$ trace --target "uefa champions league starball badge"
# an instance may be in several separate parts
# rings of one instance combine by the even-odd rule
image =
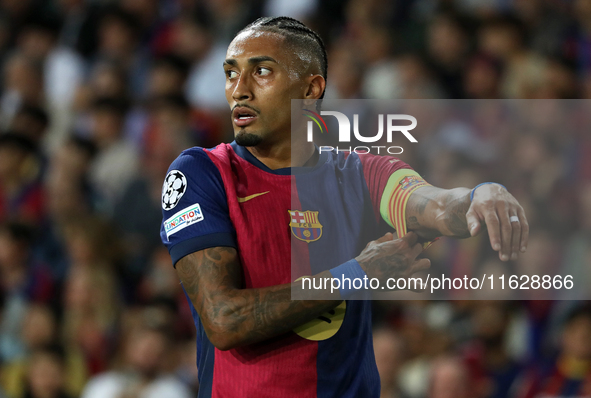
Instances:
[[[163,186],[162,195],[162,208],[165,210],[170,210],[174,208],[179,202],[186,190],[187,185],[187,181],[185,175],[181,171],[177,170],[171,170],[167,175],[164,182]]]

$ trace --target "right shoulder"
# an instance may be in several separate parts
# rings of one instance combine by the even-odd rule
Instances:
[[[199,146],[195,146],[184,150],[180,153],[176,159],[172,162],[171,166],[181,166],[183,165],[201,161],[211,161],[210,158],[209,152],[211,152],[211,149],[207,149]]]
[[[173,161],[168,171],[177,169],[182,171],[182,169],[193,170],[197,167],[215,166],[216,163],[222,162],[229,157],[229,152],[232,151],[231,146],[227,144],[220,144],[213,148],[205,148],[196,146],[185,150]]]

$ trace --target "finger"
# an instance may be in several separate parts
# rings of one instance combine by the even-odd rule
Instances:
[[[374,241],[374,242],[378,243],[382,243],[393,240],[394,238],[393,234],[390,231],[383,236]]]
[[[417,260],[413,262],[410,269],[411,273],[411,275],[417,272],[426,270],[430,268],[431,264],[430,260],[426,258],[422,258]]]
[[[408,233],[401,238],[400,239],[406,242],[409,248],[412,248],[415,244],[417,242],[418,236],[415,232],[411,231],[409,231]]]
[[[517,217],[515,213],[511,213],[510,222],[511,222],[512,232],[511,255],[511,260],[517,260],[518,256],[521,238],[521,228],[520,221],[511,221],[511,218]]]
[[[503,261],[509,261],[511,254],[511,246],[513,229],[512,228],[508,212],[506,210],[497,212],[500,223],[501,239],[501,244],[500,259]]]
[[[409,256],[411,259],[412,260],[416,259],[416,258],[419,254],[423,252],[424,249],[422,244],[417,242],[412,246]]]
[[[520,248],[521,252],[525,252],[527,248],[528,244],[529,236],[529,225],[523,209],[520,205],[518,208],[518,216],[520,220],[521,233],[521,237]]]
[[[408,242],[408,238],[404,239],[405,238],[400,238],[395,240],[383,242],[379,244],[384,248],[384,255],[398,255],[408,257],[412,262],[418,253],[414,256],[410,258],[412,254],[414,246],[409,246],[407,242]]]
[[[481,228],[481,224],[478,216],[475,210],[471,206],[466,214],[467,225],[469,229],[470,233],[472,237],[477,235],[480,232]]]
[[[484,217],[486,224],[489,237],[492,248],[496,251],[501,251],[501,242],[500,225],[499,220],[495,211],[489,210],[485,210]]]

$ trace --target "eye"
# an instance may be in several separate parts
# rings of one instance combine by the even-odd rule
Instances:
[[[238,75],[238,73],[236,71],[232,70],[227,70],[226,72],[226,76],[230,79],[236,78]]]
[[[270,74],[271,72],[271,70],[267,68],[263,67],[259,67],[258,69],[257,67],[257,74],[261,76],[266,76]]]

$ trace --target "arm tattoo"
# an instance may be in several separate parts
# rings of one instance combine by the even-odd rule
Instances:
[[[290,330],[306,322],[339,305],[342,300],[291,300],[291,289],[293,284],[287,284],[255,289],[243,289],[242,270],[235,248],[215,247],[190,254],[179,261],[176,266],[177,272],[186,291],[197,312],[212,343],[218,342],[220,346],[230,348],[262,341]]]
[[[466,213],[470,207],[469,190],[465,188],[459,188],[447,190],[429,186],[427,187],[421,187],[412,193],[407,204],[405,217],[408,229],[414,231],[422,238],[426,240],[431,240],[439,236],[448,236],[458,238],[466,238],[470,236],[466,220]]]
[[[465,195],[458,195],[450,192],[444,195],[445,207],[445,212],[444,223],[451,235],[447,235],[459,238],[467,238],[471,236],[467,224],[466,214],[470,206],[470,201],[466,199]]]
[[[407,219],[407,228],[410,230],[415,230],[420,229],[421,226],[416,216],[409,216]]]

